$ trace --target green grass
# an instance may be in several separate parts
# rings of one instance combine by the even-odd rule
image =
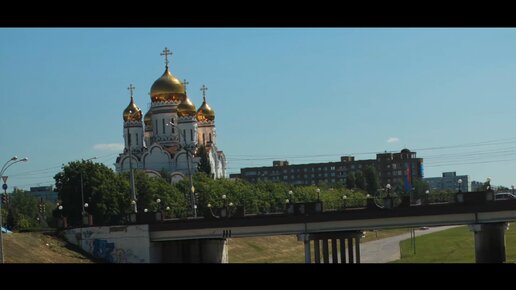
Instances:
[[[230,239],[228,244],[229,254],[229,263],[304,263],[304,245],[302,241],[297,241],[297,237],[293,235],[285,236],[256,237],[244,238],[236,238]],[[392,229],[373,232],[367,232],[365,238],[360,239],[363,242],[374,240],[407,233],[409,229]],[[313,248],[312,255],[313,257]]]
[[[395,263],[475,263],[474,234],[467,226],[462,226],[435,233],[422,236],[416,238],[416,254],[414,254],[410,239],[400,242],[401,249],[401,260],[395,261]],[[506,234],[506,259],[508,263],[516,263],[516,230],[510,227]]]

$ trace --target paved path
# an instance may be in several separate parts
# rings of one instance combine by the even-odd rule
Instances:
[[[411,235],[407,228],[407,233],[405,234],[378,240],[362,243],[360,247],[361,257],[361,263],[386,263],[400,259],[400,249],[399,245],[400,241],[408,239],[412,236]],[[427,234],[452,228],[458,226],[443,226],[441,227],[432,227],[426,230],[420,230],[416,229],[415,232],[416,236],[419,236]],[[372,234],[370,231],[366,234]],[[417,250],[417,243],[416,248]]]

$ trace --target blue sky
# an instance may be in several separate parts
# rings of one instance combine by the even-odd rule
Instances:
[[[98,29],[73,28],[69,29],[0,29],[0,137],[0,164],[14,155],[29,157],[30,161],[13,165],[7,171],[9,185],[24,188],[54,184],[53,177],[67,162],[93,157],[112,168],[120,146],[107,144],[123,144],[122,112],[129,102],[128,84],[136,86],[135,101],[143,111],[148,111],[150,85],[164,72],[164,59],[159,55],[165,46],[172,50],[171,71],[180,79],[188,79],[188,95],[197,107],[202,103],[200,87],[206,83],[208,102],[215,111],[219,147],[226,153],[230,173],[239,172],[240,167],[269,166],[274,159],[300,163],[335,161],[342,155],[354,154],[358,160],[375,158],[374,152],[398,151],[405,147],[415,150],[424,160],[426,177],[440,176],[442,171],[457,171],[479,181],[491,176],[493,184],[509,186],[516,182],[516,139],[515,133],[516,85],[516,29],[426,28],[399,29],[341,28],[251,29],[187,28]]]

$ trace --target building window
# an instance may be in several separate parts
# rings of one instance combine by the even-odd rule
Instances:
[[[186,131],[187,130],[183,129],[183,137],[185,144],[186,142]]]
[[[194,141],[193,132],[192,128],[191,130],[190,128],[190,137],[192,138],[190,138],[192,142]]]
[[[175,132],[175,128],[174,127],[176,126],[171,126],[171,131],[173,135]],[[171,118],[171,123],[174,124],[174,118]]]
[[[165,133],[165,121],[166,120],[162,119],[162,131],[164,135]]]
[[[155,133],[157,136],[158,132],[158,121],[156,118],[155,123]]]
[[[202,140],[203,138],[202,143],[205,144],[205,133],[202,134]]]
[[[137,133],[136,134],[136,145],[139,145],[138,142],[139,137]]]
[[[209,133],[209,142],[212,143],[212,135],[213,134]]]
[[[331,166],[330,169],[331,170],[335,170],[335,166]]]

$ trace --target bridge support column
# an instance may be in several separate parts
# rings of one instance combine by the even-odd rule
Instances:
[[[314,240],[314,263],[330,263],[330,261],[333,263],[360,263],[360,239],[362,235],[362,231],[349,231],[345,232],[330,232],[306,234],[302,234],[298,235],[298,240],[303,240],[305,247],[305,263],[311,263],[310,242]],[[320,245],[321,243],[323,252],[321,258],[321,249]],[[328,244],[329,240],[331,240],[331,249]],[[346,261],[346,251],[348,251],[348,258]],[[346,240],[348,241],[347,246],[346,245]]]
[[[476,263],[502,263],[506,261],[505,244],[505,231],[507,230],[508,224],[504,222],[498,223],[490,223],[469,225],[470,230],[474,232],[475,240],[475,255]]]

